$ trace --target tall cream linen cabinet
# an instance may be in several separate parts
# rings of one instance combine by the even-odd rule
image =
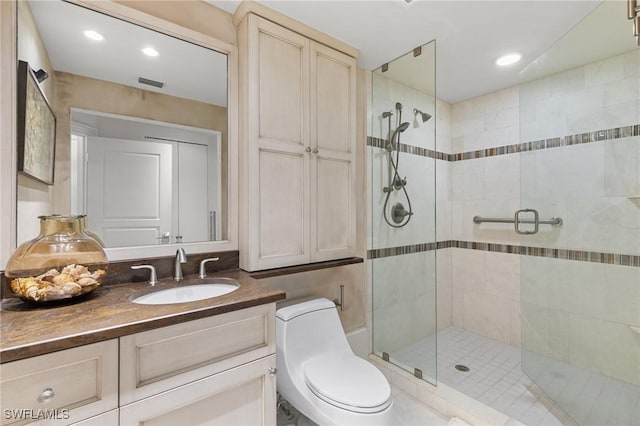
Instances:
[[[240,135],[241,188],[240,265],[243,270],[253,271],[351,257],[355,251],[355,175],[356,63],[355,58],[249,12],[240,23],[238,30],[240,57]]]

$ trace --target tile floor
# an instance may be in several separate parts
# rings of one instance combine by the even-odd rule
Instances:
[[[486,404],[527,425],[559,425],[563,424],[547,409],[550,403],[542,404],[547,398],[529,390],[533,383],[521,370],[521,349],[504,344],[457,327],[448,327],[438,333],[437,380]],[[554,398],[558,398],[581,425],[640,425],[640,387],[633,386],[547,358],[526,354],[529,372]],[[435,340],[433,336],[389,355],[406,366],[416,366],[426,372],[432,370],[435,363]],[[469,367],[469,372],[461,372],[454,368],[459,364]]]
[[[449,424],[450,419],[445,417],[431,409],[426,405],[392,385],[392,395],[394,399],[394,426],[445,426]],[[319,426],[298,412],[295,413],[296,417],[289,421],[281,412],[278,411],[277,426]]]

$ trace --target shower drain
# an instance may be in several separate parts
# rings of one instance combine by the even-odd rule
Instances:
[[[467,365],[457,364],[459,365],[455,365],[455,369],[462,372],[466,372],[470,371],[469,367],[465,366]]]

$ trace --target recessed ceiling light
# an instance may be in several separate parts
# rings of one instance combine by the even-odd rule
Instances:
[[[158,51],[151,47],[145,47],[147,48],[143,48],[142,51],[145,55],[153,57],[155,57],[159,55]]]
[[[84,30],[84,35],[91,40],[100,41],[104,40],[104,36],[103,36],[99,33],[97,31],[91,30],[86,30],[85,32]]]
[[[505,55],[504,55],[500,57],[496,60],[496,65],[501,66],[506,66],[511,65],[518,62],[521,59],[522,55],[518,53],[513,53]]]

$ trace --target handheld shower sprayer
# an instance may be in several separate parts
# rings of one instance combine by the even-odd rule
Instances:
[[[398,134],[405,131],[409,126],[409,122],[403,122],[395,129],[390,138],[386,148],[388,151],[392,151],[396,146],[394,143]]]
[[[400,177],[398,170],[400,146],[400,134],[408,129],[411,123],[407,122],[402,122],[402,104],[398,101],[395,105],[397,115],[396,128],[391,132],[391,112],[385,112],[381,117],[389,119],[389,138],[386,147],[388,152],[389,164],[389,185],[384,187],[382,192],[386,194],[383,208],[383,215],[386,222],[390,227],[399,228],[405,226],[409,221],[413,213],[409,196],[406,189],[407,180]],[[390,218],[387,211],[391,195],[396,191],[401,191],[404,195],[407,201],[408,209],[405,209],[401,202],[395,203],[392,209]]]

